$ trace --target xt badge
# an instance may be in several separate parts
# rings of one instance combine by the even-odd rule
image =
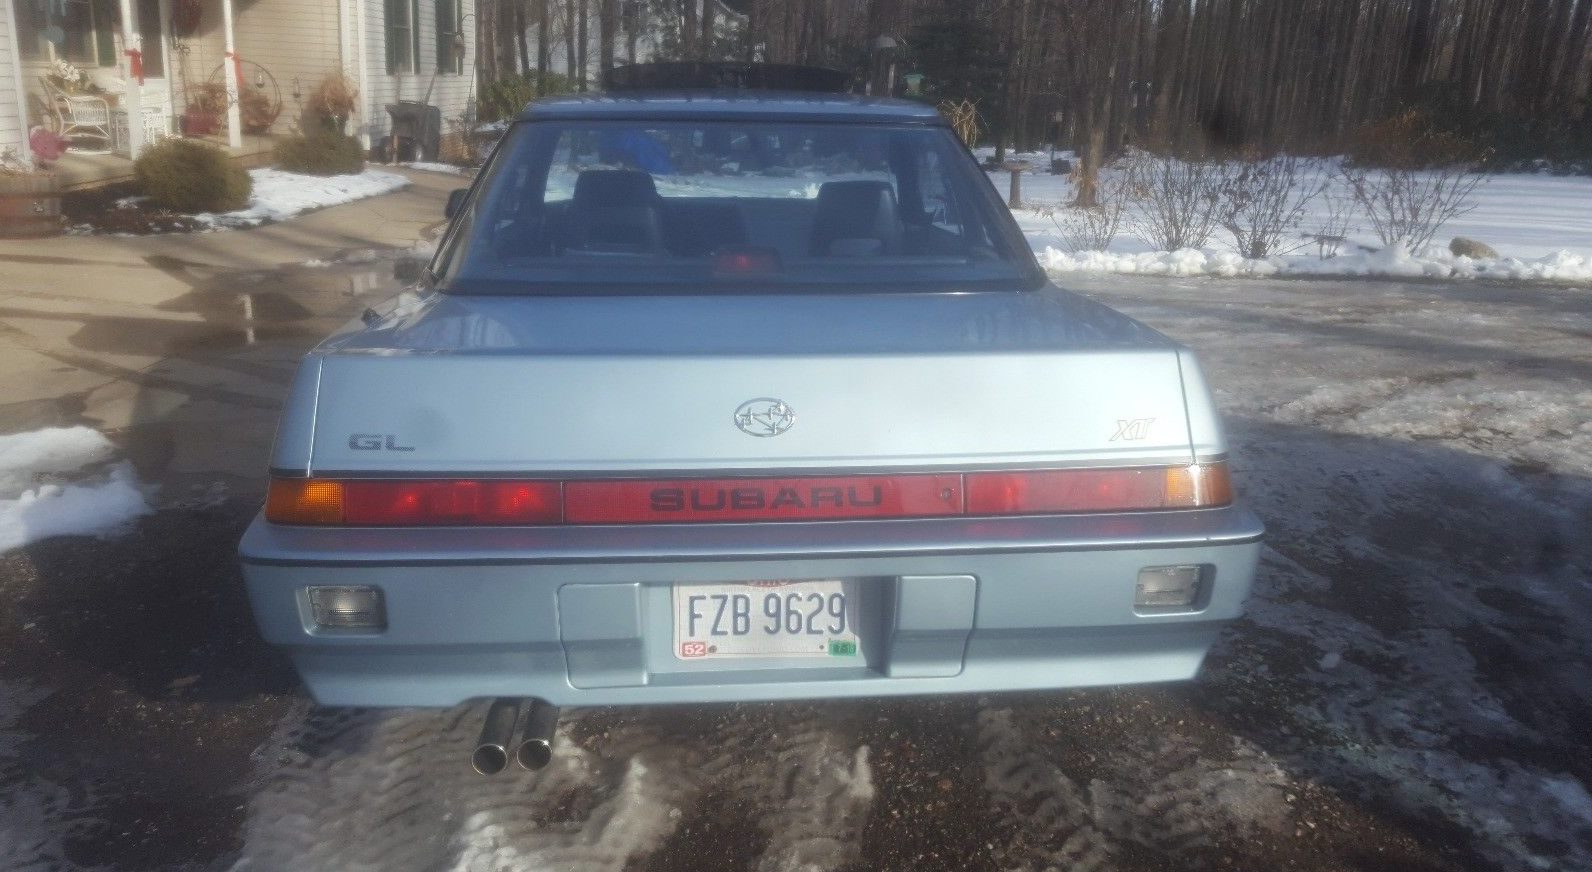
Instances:
[[[1149,427],[1157,419],[1153,418],[1140,418],[1138,419],[1117,419],[1116,424],[1116,430],[1109,441],[1135,441],[1144,439],[1147,435]]]

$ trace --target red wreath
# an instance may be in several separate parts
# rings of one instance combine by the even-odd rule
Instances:
[[[174,0],[171,15],[171,27],[174,34],[180,37],[187,37],[193,35],[197,30],[201,21],[202,5],[202,0]]]

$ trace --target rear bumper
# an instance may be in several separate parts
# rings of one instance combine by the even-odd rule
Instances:
[[[254,521],[240,547],[250,597],[262,636],[287,650],[315,698],[326,705],[447,706],[478,696],[532,696],[560,705],[638,704],[1019,690],[1191,679],[1223,624],[1239,615],[1255,570],[1263,527],[1247,509],[1235,508],[1109,516],[626,527],[395,530],[287,528]],[[677,660],[672,649],[671,583],[803,578],[860,578],[864,608],[861,664],[766,661],[703,662]],[[374,585],[384,593],[389,627],[381,633],[331,632],[314,628],[305,591],[308,585]],[[1174,614],[1138,614],[1132,606],[1141,567],[1186,564],[1207,566],[1203,594],[1192,610]]]

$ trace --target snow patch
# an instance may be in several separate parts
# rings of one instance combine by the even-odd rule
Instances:
[[[452,175],[464,175],[474,172],[469,168],[456,165],[436,162],[416,161],[399,164],[402,166],[414,170]]]
[[[1402,278],[1467,279],[1485,278],[1524,281],[1578,282],[1592,280],[1592,256],[1563,251],[1535,259],[1512,258],[1471,259],[1430,248],[1419,257],[1400,245],[1376,251],[1341,254],[1326,258],[1298,255],[1251,259],[1231,252],[1210,249],[1124,253],[1105,251],[1088,251],[1070,254],[1048,245],[1037,252],[1041,265],[1052,274],[1099,273],[1181,276],[1257,277],[1278,276],[1372,276]]]
[[[398,174],[368,169],[361,173],[325,177],[292,173],[270,168],[250,170],[253,188],[249,206],[243,209],[224,213],[200,213],[193,217],[211,229],[251,227],[274,221],[282,221],[308,211],[347,203],[396,191],[410,184],[409,180]]]
[[[131,464],[124,461],[102,468],[95,468],[114,455],[114,447],[101,433],[85,427],[72,427],[0,436],[0,553],[50,536],[104,534],[151,510]],[[71,476],[73,481],[50,480]]]

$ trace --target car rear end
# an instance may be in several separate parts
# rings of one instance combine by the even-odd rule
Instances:
[[[319,701],[347,705],[446,705],[477,696],[532,696],[563,704],[673,702],[1007,690],[1190,679],[1223,622],[1238,616],[1256,562],[1260,524],[1233,501],[1222,438],[1197,366],[1187,351],[1099,314],[1101,339],[1064,341],[1059,334],[1094,309],[1058,295],[1052,299],[924,298],[654,299],[617,312],[609,300],[437,301],[410,332],[514,336],[515,346],[444,353],[389,346],[324,349],[304,362],[276,445],[270,503],[241,544],[250,595],[265,638],[286,648]],[[894,321],[915,338],[867,342],[859,328],[821,334],[817,326],[841,317]],[[785,427],[772,435],[742,418],[744,403],[762,398],[758,412]],[[664,337],[654,327],[664,323],[703,325]],[[977,336],[967,326],[1001,324],[1016,325]],[[603,344],[578,338],[602,328]]]
[[[279,426],[268,503],[240,545],[249,593],[264,638],[286,649],[319,702],[344,705],[450,705],[474,697],[535,698],[557,705],[697,702],[1058,688],[1190,679],[1224,623],[1239,615],[1256,563],[1262,527],[1234,498],[1220,426],[1194,356],[1159,334],[1099,305],[1048,286],[1014,223],[968,154],[930,108],[846,97],[762,101],[716,94],[669,99],[577,99],[534,109],[511,133],[458,211],[421,292],[329,339],[304,360]]]

